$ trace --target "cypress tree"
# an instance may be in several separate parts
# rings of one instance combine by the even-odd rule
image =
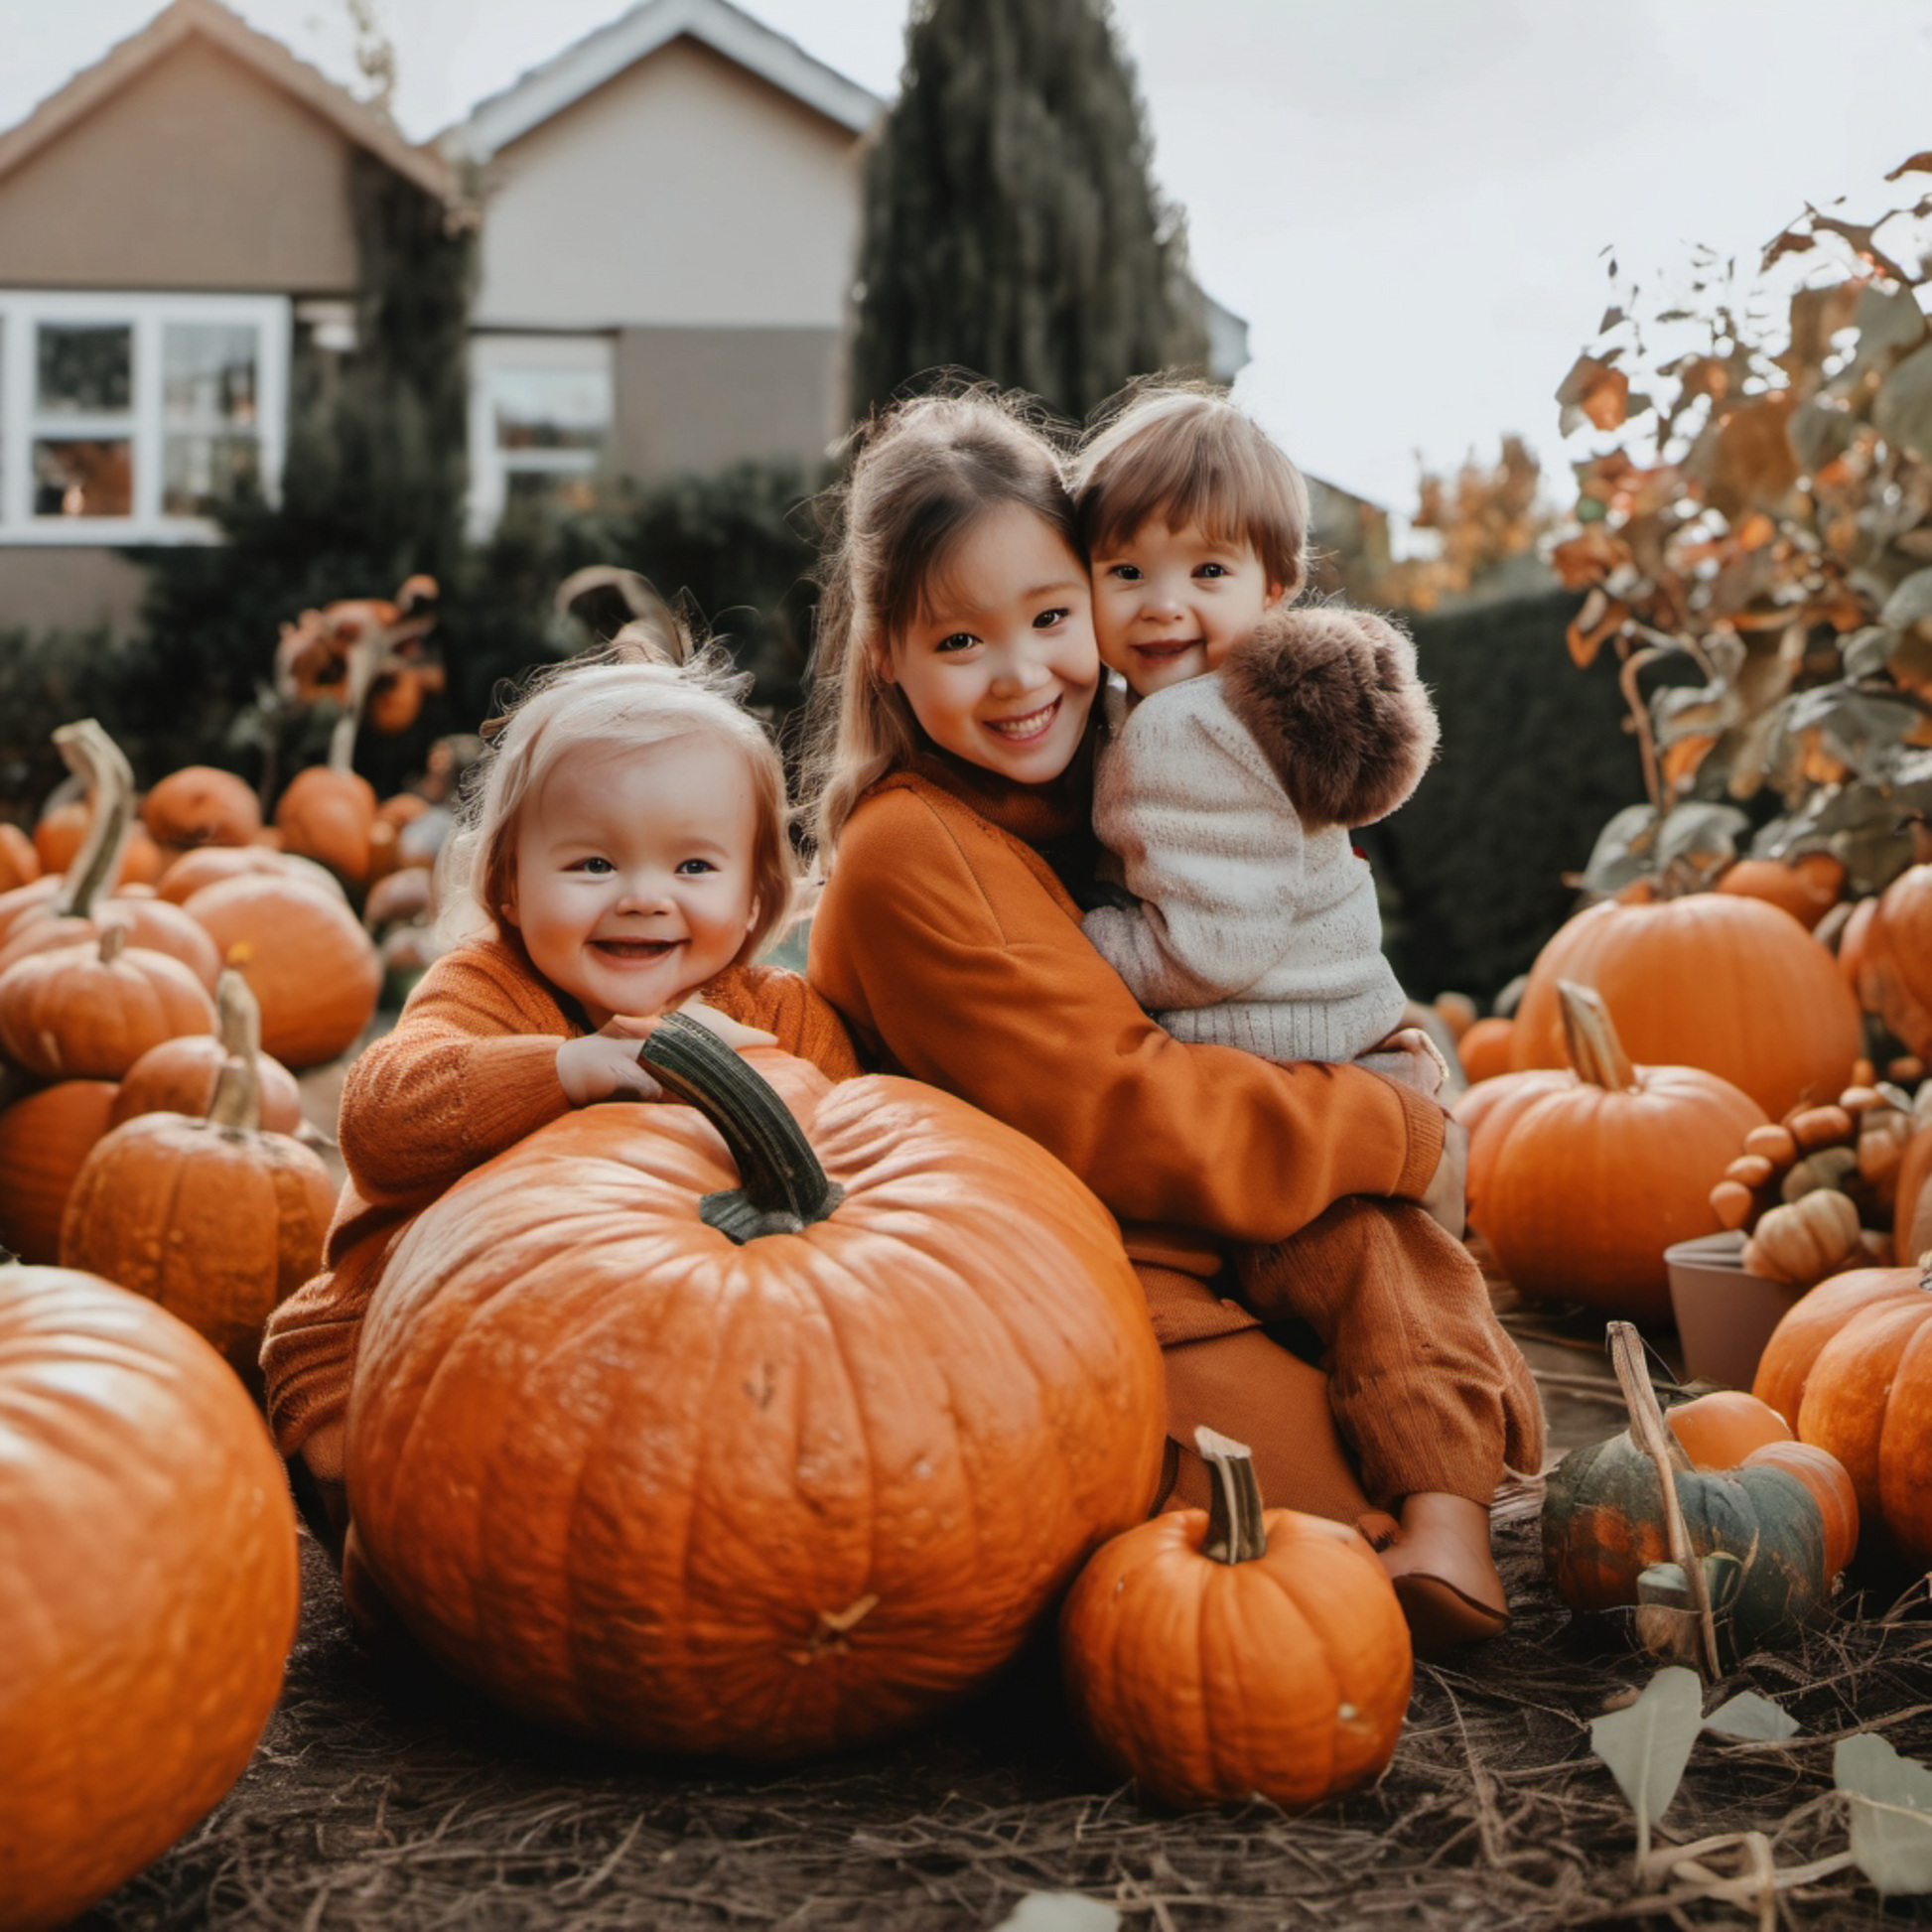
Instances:
[[[1075,419],[1138,373],[1204,362],[1205,333],[1200,298],[1187,276],[1179,212],[1158,201],[1149,177],[1150,141],[1132,73],[1119,49],[1107,0],[916,0],[907,29],[901,91],[868,154],[849,395],[857,415],[923,370],[951,364],[1037,395]]]

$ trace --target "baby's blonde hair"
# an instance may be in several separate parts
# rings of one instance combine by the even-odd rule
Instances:
[[[687,639],[668,640],[663,625],[642,621],[624,626],[606,649],[538,673],[487,732],[489,747],[467,780],[459,823],[439,862],[437,937],[447,944],[506,930],[502,909],[511,897],[519,816],[563,757],[595,745],[644,753],[671,742],[708,735],[743,759],[755,796],[755,835],[751,874],[758,913],[734,963],[750,961],[789,923],[797,881],[783,768],[771,737],[739,701],[750,681],[717,645],[691,651]]]
[[[825,499],[834,532],[819,572],[821,589],[808,727],[808,797],[818,863],[825,865],[846,819],[868,786],[910,761],[921,743],[918,726],[899,688],[884,675],[894,638],[922,616],[936,582],[971,528],[986,512],[1014,503],[1040,515],[1084,568],[1086,557],[1055,446],[1026,400],[979,385],[898,403],[869,421],[856,435],[849,479]]]
[[[1074,461],[1073,493],[1088,551],[1102,562],[1155,516],[1171,530],[1193,524],[1214,541],[1251,544],[1271,583],[1292,598],[1306,582],[1311,511],[1307,483],[1297,468],[1247,412],[1206,384],[1156,379],[1132,386],[1103,410]]]

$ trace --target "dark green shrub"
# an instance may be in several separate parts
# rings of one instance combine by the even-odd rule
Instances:
[[[1422,676],[1434,693],[1442,725],[1442,752],[1414,796],[1394,817],[1357,835],[1393,901],[1384,941],[1405,987],[1422,999],[1456,988],[1486,1003],[1530,961],[1578,901],[1563,875],[1582,871],[1605,819],[1643,795],[1639,760],[1609,655],[1580,673],[1564,647],[1564,630],[1581,600],[1555,592],[1413,621]]]

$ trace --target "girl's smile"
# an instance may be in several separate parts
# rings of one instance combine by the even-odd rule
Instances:
[[[1055,528],[1026,506],[1007,502],[985,511],[964,535],[916,621],[894,640],[881,672],[900,689],[919,724],[937,747],[982,767],[1024,783],[1045,783],[1063,772],[1078,747],[1100,674],[1087,573]]]
[[[517,928],[536,971],[582,1005],[594,1029],[617,1015],[649,1015],[676,1005],[737,959],[757,914],[752,863],[757,817],[753,788],[740,754],[707,735],[694,733],[646,749],[593,746],[559,762],[524,807],[517,827],[513,894],[503,915]]]

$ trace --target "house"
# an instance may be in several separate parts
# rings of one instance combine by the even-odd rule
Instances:
[[[588,502],[606,483],[714,472],[743,460],[817,466],[843,426],[842,341],[861,218],[864,136],[887,104],[727,0],[643,0],[481,104],[431,145],[410,144],[390,122],[213,0],[175,1],[0,138],[0,629],[135,622],[142,577],[121,546],[213,541],[209,512],[244,477],[278,484],[292,379],[311,351],[352,347],[358,265],[350,175],[368,159],[481,222],[471,354],[471,526],[485,535],[516,498]],[[1209,302],[1213,368],[1228,378],[1247,360],[1245,324]]]
[[[440,200],[456,193],[450,165],[213,0],[178,0],[0,137],[0,629],[104,623],[121,632],[134,626],[142,580],[119,546],[211,540],[209,512],[242,478],[279,479],[292,356],[298,333],[338,347],[351,338],[359,269],[349,191],[352,166],[363,155]]]

